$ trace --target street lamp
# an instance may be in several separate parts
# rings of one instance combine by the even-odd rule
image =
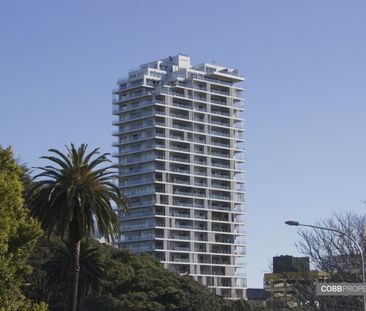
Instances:
[[[284,223],[290,226],[295,226],[308,227],[316,229],[334,232],[347,237],[354,243],[359,251],[361,256],[362,266],[362,279],[364,285],[365,283],[365,274],[364,255],[362,249],[355,239],[349,234],[333,228],[329,228],[318,226],[310,225],[306,224],[302,224],[297,221],[295,221],[289,220]],[[366,311],[366,296],[364,295],[363,294],[364,310]]]

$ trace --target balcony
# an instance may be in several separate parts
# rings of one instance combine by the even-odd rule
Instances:
[[[199,219],[207,219],[207,215],[205,214],[199,214],[195,213],[194,216],[194,218]]]
[[[231,179],[231,176],[228,174],[217,173],[213,171],[212,173],[212,177],[216,178],[227,179]]]
[[[134,156],[136,157],[131,157],[131,155],[121,159],[119,164],[121,165],[130,164],[154,160],[154,155],[149,154],[146,156],[142,157]],[[120,154],[118,153],[113,155],[116,157],[118,157],[123,156]]]
[[[228,122],[219,121],[211,120],[210,123],[213,124],[223,126],[230,127],[230,123]]]
[[[230,94],[228,90],[224,91],[226,90],[224,90],[213,88],[212,87],[210,91],[213,93],[220,94],[221,94],[225,96],[229,96]]]
[[[122,147],[119,151],[125,155],[129,153],[134,153],[144,151],[151,150],[154,148],[153,144],[148,143],[146,144],[140,144],[136,146],[136,145],[126,147]],[[117,141],[116,140],[113,144],[113,146],[119,146],[121,143]]]
[[[152,92],[150,91],[138,91],[140,92],[136,92],[122,96],[120,97],[122,98],[113,99],[113,103],[117,103],[122,101],[126,101],[132,99],[133,99],[144,96],[148,96],[152,95]],[[116,89],[115,91],[114,89],[114,93],[119,93],[121,90]]]
[[[231,252],[230,248],[213,248],[212,251],[212,253],[230,254]],[[225,273],[218,273],[220,275]]]
[[[173,128],[174,128],[187,131],[192,131],[192,127],[187,126],[178,124],[173,124]]]
[[[230,133],[229,132],[217,131],[212,130],[210,131],[211,135],[221,136],[226,137],[230,137]]]
[[[153,116],[153,112],[152,111],[148,111],[144,113],[142,112],[126,115],[124,117],[120,118],[119,122],[125,122],[138,119],[144,118],[148,117]]]
[[[212,153],[211,151],[211,156],[214,156],[226,158],[230,158],[230,154],[229,153],[217,152],[213,151]]]
[[[179,135],[170,135],[170,138],[177,140],[184,140],[184,137]]]
[[[154,104],[153,101],[149,100],[146,101],[139,101],[138,104],[134,103],[133,105],[128,104],[130,105],[123,106],[117,105],[113,106],[113,114],[117,114],[134,110],[146,107],[151,106]],[[115,121],[114,125],[117,123],[119,123],[119,121]]]
[[[212,188],[216,188],[229,190],[232,188],[228,185],[216,183],[213,183],[211,184]]]
[[[227,148],[231,147],[230,146],[230,144],[228,143],[224,143],[215,141],[211,141],[210,145],[211,144],[212,145],[219,146]]]
[[[208,175],[206,171],[196,171],[195,169],[194,174],[196,175],[203,176],[207,176]]]
[[[182,235],[172,235],[171,237],[172,239],[183,240],[190,240],[190,236]]]
[[[185,152],[190,152],[189,146],[188,148],[175,145],[170,145],[170,149],[175,150],[177,150]]]
[[[180,162],[189,163],[190,161],[189,159],[182,157],[176,157],[172,156],[171,155],[170,160]]]
[[[174,246],[170,249],[173,250],[180,251],[184,251],[189,252],[190,250],[190,248],[188,247],[182,247]]]
[[[165,133],[157,132],[156,132],[155,136],[158,137],[165,137]]]
[[[200,187],[207,187],[207,183],[199,182],[195,182],[194,185]]]
[[[190,203],[190,201],[174,200],[173,203],[173,205],[178,206],[185,206],[189,207],[193,206],[193,202],[191,201]]]
[[[179,212],[173,211],[171,214],[171,216],[185,218],[190,218],[190,214],[188,213]]]
[[[196,160],[195,159],[194,164],[202,165],[203,166],[207,165],[207,161],[202,161]]]
[[[155,125],[163,127],[165,127],[165,122],[155,121]]]
[[[195,224],[194,229],[199,230],[207,230],[207,225],[205,224],[199,224],[201,225],[196,225]]]
[[[191,78],[195,80],[200,80],[207,81],[212,83],[225,85],[230,86],[234,85],[232,84],[234,83],[227,82],[219,79],[213,78],[200,74],[191,74]]]
[[[165,216],[165,210],[156,210],[155,213],[155,215],[161,216]]]
[[[231,211],[231,207],[230,206],[222,205],[213,204],[209,205],[210,210],[211,209],[218,210],[227,211]]]
[[[206,108],[196,107],[195,106],[194,110],[203,112],[207,112],[207,109]]]
[[[206,248],[204,247],[195,247],[195,252],[206,252]]]
[[[182,104],[184,103],[173,102],[173,106],[176,107],[177,107],[185,109],[192,109],[192,105]]]
[[[190,191],[184,191],[177,189],[173,191],[173,194],[180,195],[188,196],[201,197],[205,197],[206,195],[205,193]]]
[[[165,144],[156,144],[154,145],[158,148],[165,149]],[[157,133],[156,136],[158,136]],[[159,134],[161,134],[160,132]]]
[[[212,231],[223,232],[231,232],[230,227],[229,225],[224,225],[226,226],[222,225],[220,226],[216,224],[213,224],[212,227]]]
[[[153,199],[147,199],[137,198],[135,199],[131,199],[131,206],[134,207],[139,207],[151,205],[155,204],[155,200]]]
[[[184,114],[172,113],[169,115],[175,118],[185,119],[188,120],[189,118],[189,116]]]
[[[187,229],[192,230],[193,228],[193,226],[188,224],[184,224],[176,223],[174,227],[174,228],[183,229]]]
[[[222,105],[227,106],[227,104],[226,100],[212,98],[211,96],[211,103]]]
[[[212,212],[212,220],[223,221],[229,222],[227,221],[229,221],[229,217],[227,213]]]
[[[229,164],[217,162],[211,162],[212,167],[217,167],[226,168],[230,168],[230,164],[228,163]]]
[[[185,173],[183,174],[188,174],[190,173],[189,169],[184,169],[180,168],[172,167],[170,170],[174,172]]]
[[[216,237],[216,242],[220,243],[224,243],[233,244],[234,242],[234,241],[233,237]]]
[[[226,196],[218,194],[212,194],[211,193],[210,198],[222,200],[226,200],[230,201],[231,200],[230,196]]]
[[[124,236],[120,238],[120,242],[138,241],[147,240],[151,240],[155,238],[155,234],[144,234],[146,235],[130,236]]]
[[[171,183],[182,184],[186,185],[190,185],[190,181],[185,179],[173,178],[171,181]]]
[[[211,113],[214,114],[216,114],[224,116],[230,116],[229,112],[226,112],[221,110],[211,109]]]

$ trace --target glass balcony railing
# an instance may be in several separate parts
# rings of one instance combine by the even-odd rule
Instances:
[[[189,159],[181,157],[170,157],[170,160],[174,161],[181,162],[189,163],[190,161]]]
[[[230,196],[226,196],[218,194],[212,194],[211,193],[210,198],[224,200],[231,200]]]
[[[211,165],[214,167],[229,168],[230,168],[230,164],[216,162],[212,162]]]
[[[183,251],[188,251],[186,252],[190,251],[190,248],[188,247],[182,247],[174,246],[170,249],[172,250]]]
[[[175,228],[184,229],[193,229],[193,226],[192,225],[188,225],[176,223],[175,226]]]
[[[173,239],[186,240],[190,240],[190,236],[176,235],[172,235],[171,238]]]
[[[228,105],[226,101],[227,100],[214,99],[216,98],[211,98],[210,102],[216,104],[227,106]]]
[[[215,152],[211,152],[211,156],[215,156],[219,157],[230,158],[230,154],[229,153]]]
[[[174,167],[170,169],[172,170],[170,171],[177,172],[188,174],[190,173],[189,169],[185,169],[177,168]]]
[[[206,176],[209,174],[207,172],[203,171],[195,171],[194,174],[197,175],[202,176]]]
[[[190,149],[188,148],[174,145],[170,145],[170,149],[182,151],[186,152],[190,152]]]
[[[142,112],[131,114],[129,114],[124,116],[119,119],[120,122],[124,122],[141,118],[149,117],[154,115],[154,112],[152,111],[145,111],[147,112]]]
[[[214,188],[225,189],[230,190],[231,188],[230,186],[221,184],[213,183],[210,185]]]
[[[210,123],[213,124],[223,126],[230,127],[230,123],[228,122],[219,121],[211,120]]]
[[[226,91],[214,88],[211,88],[210,92],[218,94],[221,94],[225,96],[229,96],[230,94],[228,90]]]
[[[215,141],[211,141],[210,145],[211,144],[212,145],[224,147],[230,147],[230,144],[228,143],[224,143]]]
[[[189,258],[173,258],[172,261],[175,262],[189,262],[190,261]]]
[[[219,136],[230,137],[230,133],[218,131],[211,130],[210,133],[213,135]]]
[[[157,101],[147,100],[142,100],[144,101],[135,102],[127,105],[121,106],[123,105],[117,105],[113,106],[113,113],[120,113],[129,111],[146,107],[151,106]],[[116,102],[119,102],[117,99]]]
[[[177,212],[173,212],[172,211],[171,216],[178,217],[186,218],[190,218],[190,214],[188,213],[181,213]]]

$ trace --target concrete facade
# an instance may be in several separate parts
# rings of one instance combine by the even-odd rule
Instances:
[[[211,64],[191,65],[189,56],[177,55],[142,65],[138,69],[130,71],[127,77],[118,81],[118,88],[114,90],[113,112],[117,119],[113,122],[117,130],[113,133],[118,139],[113,143],[117,151],[114,155],[118,160],[120,180],[119,187],[131,201],[130,213],[121,214],[122,237],[118,245],[134,251],[152,253],[168,270],[191,275],[200,282],[208,286],[219,295],[233,299],[244,298],[246,285],[245,258],[243,154],[243,120],[241,114],[243,110],[242,88],[236,84],[244,80],[235,70]]]

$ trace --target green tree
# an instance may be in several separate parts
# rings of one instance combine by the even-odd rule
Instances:
[[[119,249],[90,240],[88,248],[95,249],[98,254],[98,262],[103,264],[104,272],[98,279],[101,284],[100,292],[90,291],[81,297],[78,307],[78,311],[212,311],[243,311],[266,310],[265,308],[252,306],[244,300],[232,301],[222,298],[214,294],[206,287],[200,284],[190,276],[186,275],[182,276],[177,273],[170,272],[164,268],[162,264],[154,259],[150,254],[134,254],[125,249]],[[49,273],[47,278],[48,262],[57,257],[57,251],[62,245],[61,241],[54,239],[43,239],[38,242],[31,259],[34,269],[32,285],[40,284],[39,288],[32,286],[27,287],[26,296],[36,301],[43,300],[47,302],[51,311],[61,311],[63,298],[62,291],[58,286],[50,286],[44,285],[54,280],[54,275]],[[80,260],[81,271],[83,271],[82,260]],[[44,261],[45,257],[50,259]],[[81,274],[80,280],[83,278]]]
[[[36,185],[32,190],[30,204],[31,213],[40,220],[42,227],[49,236],[54,233],[67,238],[69,248],[72,255],[72,261],[69,273],[69,281],[66,310],[71,311],[76,311],[80,266],[79,261],[81,240],[91,237],[97,224],[99,232],[107,238],[113,238],[114,234],[119,232],[119,220],[112,206],[113,201],[118,208],[126,208],[127,200],[121,193],[112,180],[115,176],[112,165],[99,167],[109,161],[106,154],[99,155],[99,148],[87,153],[87,145],[83,144],[77,148],[72,144],[67,149],[67,155],[56,149],[49,149],[52,155],[41,158],[51,161],[53,165],[38,168],[41,172],[35,176]]]
[[[38,238],[41,234],[41,230],[36,220],[29,216],[29,211],[24,207],[23,188],[21,178],[24,173],[20,165],[18,165],[15,159],[11,148],[3,149],[0,145],[0,310],[12,311],[15,310],[36,310],[36,306],[25,299],[21,292],[20,288],[23,283],[25,275],[31,273],[31,268],[26,262]]]
[[[78,295],[79,299],[83,296],[85,296],[90,293],[98,294],[101,290],[101,279],[103,278],[104,270],[104,264],[98,251],[98,249],[87,242],[82,242],[80,249],[80,261],[79,291]],[[55,254],[46,262],[44,267],[46,272],[47,278],[46,286],[50,289],[53,289],[60,293],[65,293],[67,288],[69,275],[68,274],[72,261],[72,255],[68,247],[64,244],[55,247]]]

